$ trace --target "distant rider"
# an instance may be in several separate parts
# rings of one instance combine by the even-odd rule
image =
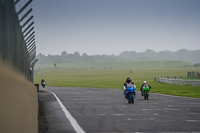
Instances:
[[[150,90],[151,88],[151,86],[146,82],[148,81],[144,81],[140,89],[141,93],[141,96],[145,95],[143,93],[143,88],[144,86],[148,86]]]
[[[46,82],[45,81],[43,78],[41,81],[41,85],[42,85]]]

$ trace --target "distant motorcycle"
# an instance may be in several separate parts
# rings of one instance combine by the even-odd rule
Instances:
[[[142,92],[144,96],[144,100],[148,100],[149,98],[149,91],[150,89],[148,85],[146,84],[145,84],[142,89],[143,92]]]
[[[46,84],[44,80],[42,83],[43,88],[45,88],[45,84]]]
[[[134,103],[135,93],[135,89],[133,85],[131,88],[127,86],[126,87],[126,99],[127,99],[129,104],[133,103],[132,104]]]

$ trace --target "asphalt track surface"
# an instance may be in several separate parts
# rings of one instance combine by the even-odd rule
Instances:
[[[78,125],[82,128],[83,132],[90,133],[116,133],[143,132],[200,132],[200,99],[181,97],[172,96],[157,94],[150,94],[149,100],[144,100],[139,91],[137,93],[134,104],[128,104],[127,100],[125,99],[123,94],[123,90],[113,89],[82,88],[60,87],[47,87],[43,90],[50,92],[41,92],[38,95],[39,99],[42,103],[46,111],[44,115],[46,115],[46,120],[45,120],[48,125],[43,132],[54,133],[74,133],[76,132],[70,123],[70,120],[65,116],[64,112],[55,97],[51,92],[55,94],[76,121]]]

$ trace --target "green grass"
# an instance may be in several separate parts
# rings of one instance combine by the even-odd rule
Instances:
[[[189,66],[193,66],[193,64],[191,63],[186,62],[182,61],[143,61],[139,62],[139,61],[137,62],[101,62],[81,63],[57,63],[55,68],[54,66],[54,63],[50,63],[46,64],[39,63],[39,64],[37,63],[35,67],[35,70],[47,70],[62,69],[66,70],[73,69],[80,69],[84,70],[89,69],[94,69],[92,70],[100,69],[102,70],[106,68],[107,69],[128,69],[145,68],[186,68]]]
[[[129,69],[123,69],[101,70],[51,70],[41,71],[40,75],[35,75],[35,83],[39,83],[43,77],[46,82],[47,86],[69,87],[80,87],[99,88],[120,89],[124,88],[123,87],[123,83],[127,77],[130,77],[134,82],[137,87],[138,91],[140,87],[144,80],[146,80],[152,87],[151,92],[172,95],[180,96],[193,97],[200,98],[200,87],[198,86],[191,86],[173,85],[157,82],[154,81],[154,77],[161,76],[182,76],[186,77],[187,75],[187,71],[200,71],[200,68],[157,68],[159,69],[152,68],[148,69],[140,68],[133,68],[133,73],[129,73]]]

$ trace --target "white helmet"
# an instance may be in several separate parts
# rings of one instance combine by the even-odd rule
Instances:
[[[148,83],[146,82],[148,81],[144,81],[144,84]]]

